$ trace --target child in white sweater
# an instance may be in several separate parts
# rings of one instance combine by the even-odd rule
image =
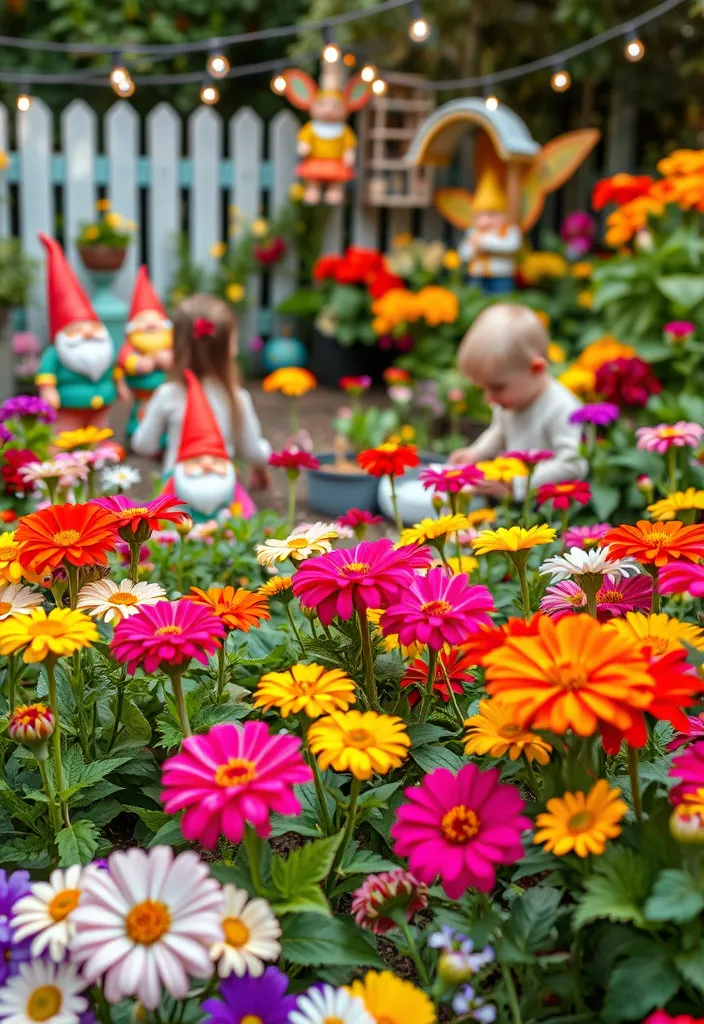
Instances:
[[[487,402],[492,406],[492,423],[471,446],[454,451],[448,460],[455,465],[471,464],[494,458],[507,451],[536,449],[553,451],[553,457],[538,463],[532,478],[532,487],[584,478],[587,472],[587,463],[579,454],[581,427],[569,424],[569,416],[581,404],[571,392],[551,377],[548,371],[548,335],[541,321],[529,307],[498,302],[481,313],[462,341],[458,354],[458,368],[473,383],[484,390]],[[485,481],[475,487],[478,492],[500,498],[510,496],[508,485],[495,481]],[[514,497],[520,499],[525,486],[525,477],[514,480]]]

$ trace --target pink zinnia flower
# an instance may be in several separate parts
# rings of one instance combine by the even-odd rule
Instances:
[[[636,429],[637,447],[644,450],[665,454],[671,446],[682,447],[695,447],[699,444],[704,433],[704,428],[693,422],[679,421],[672,425],[663,424],[653,427],[643,427]]]
[[[584,549],[599,545],[605,535],[613,526],[609,523],[597,523],[592,525],[570,527],[563,535],[563,539],[566,549],[570,549],[574,547],[580,547]]]
[[[434,650],[441,650],[445,643],[457,646],[466,639],[468,634],[476,632],[483,626],[492,626],[489,612],[496,610],[488,588],[478,585],[469,585],[468,576],[464,574],[451,576],[443,566],[430,569],[426,576],[417,576],[403,589],[391,608],[387,608],[379,621],[384,635],[398,635],[401,645],[408,646],[415,642],[426,644]]]
[[[704,1024],[704,1018],[695,1018],[688,1014],[683,1014],[673,1017],[663,1010],[657,1010],[646,1018],[643,1024]]]
[[[679,784],[671,790],[669,796],[672,803],[677,804],[685,793],[695,792],[699,789],[704,787],[704,742],[695,742],[685,752],[673,759],[672,765],[669,770],[670,777],[680,779]]]
[[[161,668],[168,673],[173,670],[182,671],[193,657],[206,666],[209,658],[221,645],[220,641],[226,634],[221,620],[204,606],[183,599],[174,602],[162,601],[150,606],[144,606],[134,615],[124,619],[117,625],[111,645],[112,653],[119,662],[126,663],[128,672],[133,674],[140,665],[148,674]]]
[[[368,526],[369,525],[378,524],[383,522],[383,517],[378,515],[374,515],[368,511],[353,508],[336,520],[339,525],[346,526],[355,529],[362,525]]]
[[[269,457],[269,465],[274,467],[286,469],[289,475],[297,476],[302,469],[318,469],[320,466],[319,460],[309,453],[294,446],[277,453],[271,453]]]
[[[121,528],[122,539],[130,539],[122,534],[127,526],[135,535],[144,523],[149,534],[159,528],[160,522],[180,523],[188,517],[177,506],[185,507],[185,502],[169,494],[162,495],[142,505],[121,494],[102,498],[93,499],[92,503],[99,505],[114,515],[117,523]]]
[[[567,481],[560,483],[550,483],[540,486],[537,490],[537,504],[541,505],[551,500],[554,510],[567,510],[573,502],[583,505],[587,504],[591,498],[591,489],[589,483],[585,481]]]
[[[509,458],[515,458],[521,461],[530,468],[532,468],[541,462],[554,458],[554,452],[550,450],[529,449],[527,450],[512,450],[504,453],[504,457]]]
[[[411,872],[400,868],[389,872],[368,876],[362,886],[353,893],[351,912],[359,926],[370,930],[379,936],[398,926],[390,915],[391,910],[402,909],[409,923],[416,912],[428,906],[427,888],[419,882]]]
[[[664,332],[667,338],[680,341],[692,337],[696,330],[696,326],[693,322],[685,321],[673,321],[664,325]]]
[[[267,837],[271,830],[269,816],[272,811],[287,816],[299,815],[301,808],[292,786],[310,781],[313,774],[301,755],[301,740],[287,733],[271,735],[265,723],[249,721],[241,725],[226,723],[215,725],[207,734],[185,738],[181,752],[164,763],[162,772],[163,800],[166,812],[172,814],[186,808],[181,824],[182,834],[190,841],[198,841],[208,849],[214,849],[221,834],[234,843],[241,843],[246,823],[250,823],[260,837]]]
[[[408,801],[399,807],[391,833],[395,841],[394,853],[408,858],[410,870],[424,883],[432,885],[439,874],[448,898],[459,899],[470,886],[487,893],[495,886],[497,865],[509,865],[522,858],[521,832],[532,824],[522,813],[525,805],[516,787],[499,783],[499,769],[481,771],[475,764],[467,764],[455,775],[442,767],[426,775],[421,784],[404,790]]]
[[[304,607],[316,609],[320,621],[328,626],[336,616],[348,621],[356,611],[385,608],[398,601],[401,594],[412,582],[415,568],[426,568],[432,557],[430,551],[409,546],[396,550],[389,539],[370,542],[362,542],[354,548],[333,551],[307,560],[298,570],[293,581],[293,591]]]
[[[678,561],[674,561],[660,568],[659,577],[659,590],[662,595],[677,593],[689,593],[694,597],[699,598],[704,597],[704,565]]]
[[[577,583],[572,580],[568,579],[547,587],[545,593],[540,602],[540,611],[549,615],[556,620],[566,615],[586,607],[586,596]]]
[[[704,738],[704,712],[696,716],[687,716],[689,728],[689,732],[680,732],[675,735],[674,739],[668,743],[666,749],[669,751],[673,751],[690,742],[693,742]]]
[[[473,465],[452,467],[444,467],[440,469],[426,468],[420,474],[420,479],[425,489],[432,489],[436,493],[448,493],[455,494],[461,491],[466,487],[471,486],[484,479],[484,474]]]
[[[650,609],[652,601],[652,580],[650,576],[640,574],[632,578],[621,578],[609,575],[604,576],[604,582],[597,596],[597,611],[600,621],[624,615],[628,612]],[[584,610],[586,606],[586,597],[577,583],[573,580],[566,580],[548,587],[540,603],[540,610],[548,614],[554,619],[558,619],[569,613]]]

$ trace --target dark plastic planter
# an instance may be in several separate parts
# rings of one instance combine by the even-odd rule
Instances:
[[[308,492],[308,503],[312,510],[330,518],[337,518],[352,508],[375,512],[377,508],[378,479],[363,473],[339,473],[325,467],[334,465],[335,457],[333,453],[324,453],[317,456],[321,464],[321,469],[309,470],[307,474]]]
[[[371,376],[374,383],[380,383],[384,371],[391,365],[396,354],[393,350],[381,350],[378,345],[364,345],[358,342],[348,347],[343,347],[333,338],[327,337],[317,330],[313,332],[308,367],[315,375],[319,383],[325,387],[337,388],[340,377],[366,375]]]

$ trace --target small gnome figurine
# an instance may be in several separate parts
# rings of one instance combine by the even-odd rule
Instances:
[[[146,265],[139,268],[135,281],[125,340],[118,357],[118,367],[124,372],[124,380],[120,385],[120,393],[123,400],[134,400],[127,428],[127,437],[131,437],[141,418],[146,403],[154,392],[166,379],[166,373],[172,366],[172,324],[150,281]]]
[[[101,428],[106,426],[110,407],[116,398],[116,353],[114,344],[105,326],[99,319],[69,264],[59,243],[45,234],[38,235],[47,252],[47,290],[49,331],[52,342],[43,352],[35,381],[40,397],[57,410],[56,431],[72,430],[92,425]]]
[[[341,60],[333,63],[323,61],[319,86],[306,74],[298,69],[289,69],[283,74],[286,81],[285,95],[296,108],[310,111],[311,119],[298,132],[298,153],[303,158],[297,169],[297,174],[305,186],[303,201],[310,206],[320,202],[323,188],[325,202],[330,205],[340,205],[344,200],[344,184],[355,177],[354,168],[357,144],[357,137],[347,123],[347,115],[361,109],[372,97],[372,88],[357,75],[353,76],[344,87],[343,80],[344,70]]]
[[[477,284],[488,294],[502,294],[510,291],[514,288],[515,258],[522,245],[522,234],[518,225],[508,223],[506,195],[494,167],[488,166],[482,174],[472,202],[472,226],[466,233],[458,249],[460,257],[468,262],[468,274],[471,281]]]

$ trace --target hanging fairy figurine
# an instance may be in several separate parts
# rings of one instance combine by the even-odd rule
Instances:
[[[371,86],[356,74],[344,85],[344,67],[341,61],[330,62],[323,60],[319,85],[308,75],[299,69],[287,69],[282,75],[286,83],[284,95],[296,108],[310,112],[311,118],[298,132],[298,155],[302,158],[296,169],[297,175],[305,187],[303,201],[309,205],[315,205],[323,199],[328,205],[340,205],[344,200],[344,185],[355,177],[357,137],[347,123],[348,114],[361,110],[372,97]]]

